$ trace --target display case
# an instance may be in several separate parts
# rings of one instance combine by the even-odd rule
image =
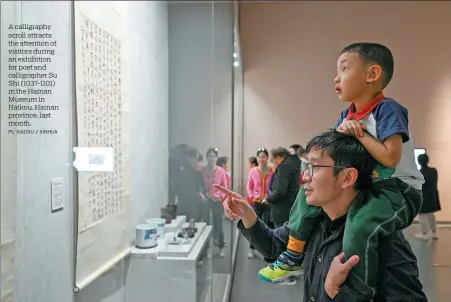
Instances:
[[[171,244],[177,231],[188,227],[185,216],[178,216],[171,225],[167,226],[164,237],[158,239],[158,246],[148,249],[132,248],[129,260],[127,277],[125,282],[126,286],[126,301],[141,301],[147,297],[153,301],[166,302],[178,301],[191,302],[211,302],[211,285],[212,281],[211,274],[211,261],[207,261],[208,257],[209,244],[212,227],[203,222],[195,223],[197,231],[192,238],[188,238],[188,242],[175,245]]]

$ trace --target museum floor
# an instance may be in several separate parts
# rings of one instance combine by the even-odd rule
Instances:
[[[429,301],[434,302],[445,302],[450,301],[451,293],[451,288],[450,284],[451,276],[451,225],[439,227],[439,240],[430,242],[419,241],[413,238],[413,234],[419,229],[418,226],[413,226],[406,230],[405,234],[411,244],[412,248],[418,259],[418,263],[420,271],[420,277]],[[279,301],[302,301],[303,295],[303,288],[302,281],[293,286],[286,285],[282,286],[271,285],[261,280],[256,277],[257,271],[265,264],[259,258],[247,259],[248,245],[245,239],[241,237],[238,251],[236,268],[231,296],[231,302],[241,302],[245,301],[252,302]]]

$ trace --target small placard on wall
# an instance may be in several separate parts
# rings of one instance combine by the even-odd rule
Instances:
[[[80,172],[113,172],[114,166],[114,148],[85,147],[74,147],[73,150],[75,154],[75,159],[73,163],[74,167]]]
[[[53,178],[51,182],[51,211],[54,212],[63,209],[64,205],[64,185],[63,178]]]

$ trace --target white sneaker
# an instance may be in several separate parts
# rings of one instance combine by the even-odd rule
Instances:
[[[415,234],[414,237],[415,238],[419,240],[428,241],[430,237],[429,238],[428,234],[418,233],[419,234]]]
[[[219,255],[222,259],[223,258],[225,257],[225,253],[224,248],[219,249],[220,252]]]
[[[437,233],[435,232],[433,232],[431,233],[431,237],[433,240],[437,240],[438,238]]]
[[[250,249],[248,254],[248,258],[251,259],[255,256],[255,254],[254,250]]]

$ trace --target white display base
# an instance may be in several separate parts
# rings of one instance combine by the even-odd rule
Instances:
[[[164,231],[165,229],[165,233],[174,232],[178,228],[184,223],[186,222],[186,216],[177,216],[176,218],[172,220],[170,224],[165,224]]]
[[[177,301],[192,302],[197,302],[201,300],[203,290],[211,284],[211,271],[210,262],[206,255],[206,251],[211,233],[213,227],[200,223],[195,223],[198,230],[187,255],[182,257],[180,251],[186,250],[187,247],[181,246],[177,246],[180,250],[173,253],[171,257],[169,253],[164,256],[159,255],[158,251],[168,251],[165,246],[164,239],[160,239],[158,247],[150,249],[144,249],[132,248],[127,276],[125,281],[126,301],[148,301],[171,302]]]
[[[171,258],[178,257],[190,257],[190,253],[196,245],[196,243],[202,236],[205,237],[204,230],[207,226],[207,224],[203,222],[199,223],[195,223],[195,227],[199,230],[195,234],[193,238],[189,238],[186,243],[178,244],[179,245],[171,244],[167,243],[173,240],[175,232],[167,233],[164,234],[164,237],[158,239],[158,244],[156,247],[145,249],[141,248],[133,247],[131,251],[132,254],[140,255],[149,258],[156,258],[167,257]],[[188,227],[188,223],[185,222],[181,227]]]

